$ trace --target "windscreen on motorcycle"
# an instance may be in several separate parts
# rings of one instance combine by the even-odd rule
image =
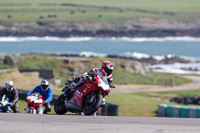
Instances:
[[[107,78],[102,76],[103,77],[97,76],[98,78],[98,86],[102,87],[104,90],[109,90],[110,88],[108,83]]]

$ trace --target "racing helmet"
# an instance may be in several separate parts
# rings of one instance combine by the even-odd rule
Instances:
[[[48,89],[49,83],[46,79],[43,79],[41,82],[41,87],[43,91],[46,91]]]
[[[111,74],[112,74],[112,72],[114,69],[114,65],[109,61],[103,61],[101,68],[102,72],[103,75],[108,76]]]
[[[7,91],[12,91],[13,89],[13,82],[11,81],[7,81],[6,80],[5,85]]]

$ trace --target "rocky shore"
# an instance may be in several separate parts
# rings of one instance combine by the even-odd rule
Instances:
[[[72,29],[68,30],[70,29],[50,28],[32,29],[28,29],[8,28],[2,28],[4,29],[0,29],[0,36],[9,36],[24,37],[31,36],[42,37],[46,36],[59,37],[167,37],[171,36],[176,37],[187,36],[196,37],[200,37],[200,28],[184,29],[160,29],[162,28],[156,29],[158,28],[154,29],[125,29],[127,30],[121,29],[114,30],[116,29],[104,29],[90,30]]]

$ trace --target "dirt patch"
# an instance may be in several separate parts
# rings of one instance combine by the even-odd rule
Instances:
[[[169,100],[174,97],[178,97],[177,96],[176,94],[164,94],[150,93],[143,93],[145,94],[141,94],[141,96],[150,97],[158,98],[162,99],[166,99]]]
[[[15,88],[20,89],[30,90],[34,88],[37,85],[39,85],[42,79],[35,76],[29,75],[24,75],[20,73],[16,70],[14,71],[13,71],[5,73],[0,73],[0,86],[4,86],[5,85],[5,81],[9,80],[13,81],[14,85]],[[50,84],[50,87],[54,90],[60,90],[59,88],[52,84]]]

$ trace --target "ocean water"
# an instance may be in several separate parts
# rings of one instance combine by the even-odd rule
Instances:
[[[65,38],[45,37],[41,38],[33,37],[20,38],[12,37],[0,37],[0,55],[13,54],[18,54],[18,55],[26,53],[33,53],[56,54],[77,54],[89,56],[91,55],[98,56],[114,55],[123,56],[129,56],[127,57],[134,56],[143,57],[154,56],[159,58],[161,56],[172,55],[189,57],[196,58],[200,58],[200,38],[183,37],[175,38],[167,37],[169,38],[110,38],[92,38],[88,37],[80,38]]]
[[[108,55],[122,56],[124,57],[147,58],[152,57],[158,60],[162,59],[166,56],[170,57],[173,56],[180,56],[189,59],[193,61],[192,63],[186,64],[177,63],[168,65],[164,64],[161,64],[150,66],[149,67],[152,71],[173,73],[186,74],[200,74],[200,63],[194,62],[200,59],[200,38],[186,37],[178,37],[172,38],[174,37],[158,38],[125,38],[127,37],[119,38],[92,38],[88,37],[80,38],[67,38],[45,37],[40,38],[36,37],[27,37],[23,38],[15,37],[0,37],[0,55],[13,55],[11,54],[19,55],[27,53],[32,53],[55,54],[77,54],[81,56],[88,56],[86,57],[95,56],[104,57]]]

